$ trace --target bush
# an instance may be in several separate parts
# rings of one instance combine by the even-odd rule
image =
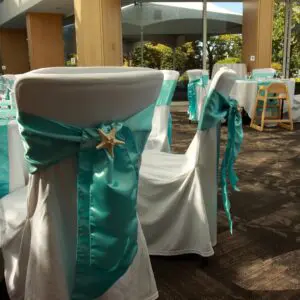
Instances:
[[[217,61],[218,64],[234,64],[241,63],[241,59],[239,58],[233,57],[230,57],[226,58],[222,60]]]
[[[272,68],[276,70],[277,74],[281,74],[282,72],[282,65],[280,63],[274,62],[273,62],[271,66]]]

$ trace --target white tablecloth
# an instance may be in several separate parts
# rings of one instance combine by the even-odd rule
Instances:
[[[231,92],[231,97],[235,99],[239,102],[239,105],[245,109],[245,110],[251,119],[252,118],[254,111],[255,102],[258,88],[258,81],[250,80],[237,80]],[[275,79],[271,81],[278,82],[284,82],[288,85],[289,95],[290,99],[292,108],[294,107],[295,81],[294,80],[284,79],[277,80]],[[296,116],[293,111],[293,118],[295,121],[297,116]]]

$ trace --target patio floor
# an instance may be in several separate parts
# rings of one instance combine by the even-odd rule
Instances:
[[[244,129],[245,135],[242,151],[236,164],[240,180],[239,186],[242,192],[231,194],[232,212],[235,220],[234,235],[230,236],[225,216],[220,201],[218,243],[215,249],[215,256],[209,259],[207,266],[202,267],[200,258],[193,256],[170,258],[153,257],[152,262],[160,294],[160,300],[225,300],[234,299],[257,300],[300,300],[300,294],[300,124],[298,124],[295,131],[291,132],[281,129],[268,129],[262,133],[252,130],[246,125]],[[188,123],[185,111],[179,104],[173,107],[173,120],[174,124],[173,151],[179,153],[184,153],[195,133],[197,127]],[[228,128],[222,127],[223,149]]]
[[[200,258],[196,256],[184,256],[169,258],[153,257],[152,262],[160,294],[159,300],[228,300],[233,299],[256,300],[300,300],[300,294],[300,123],[294,132],[290,132],[280,129],[269,129],[262,133],[253,130],[246,126],[243,148],[236,165],[240,181],[239,186],[242,192],[231,194],[232,210],[235,222],[233,237],[229,235],[226,218],[221,208],[219,215],[219,225],[218,244],[215,249],[215,256],[209,259],[208,265],[203,267]],[[195,134],[196,126],[188,123],[184,107],[178,104],[173,107],[174,137],[174,151],[183,154]],[[222,131],[223,149],[227,128],[223,126]],[[0,300],[6,298],[0,292]]]

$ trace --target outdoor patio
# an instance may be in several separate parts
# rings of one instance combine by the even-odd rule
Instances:
[[[232,210],[235,222],[233,237],[229,233],[226,218],[222,209],[222,204],[220,201],[218,245],[215,249],[215,256],[209,259],[207,267],[203,266],[199,257],[195,256],[162,258],[164,257],[152,258],[152,262],[160,294],[160,300],[225,300],[229,299],[262,300],[300,300],[300,205],[299,201],[300,193],[300,125],[296,124],[295,132],[291,132],[281,129],[266,129],[262,134],[245,126],[244,131],[245,136],[242,150],[236,165],[240,181],[239,186],[241,193],[235,193],[231,196]],[[193,137],[197,126],[189,124],[186,114],[178,105],[173,108],[174,132],[173,151],[183,153]],[[227,128],[223,127],[222,131],[223,149]]]

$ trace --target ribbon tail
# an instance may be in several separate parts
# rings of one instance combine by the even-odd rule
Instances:
[[[226,160],[228,159],[225,157],[222,163],[221,178],[221,185],[222,193],[223,205],[224,209],[229,225],[229,227],[231,235],[233,234],[233,223],[230,210],[231,210],[231,206],[228,195],[228,191],[227,174],[227,166],[228,162]]]

